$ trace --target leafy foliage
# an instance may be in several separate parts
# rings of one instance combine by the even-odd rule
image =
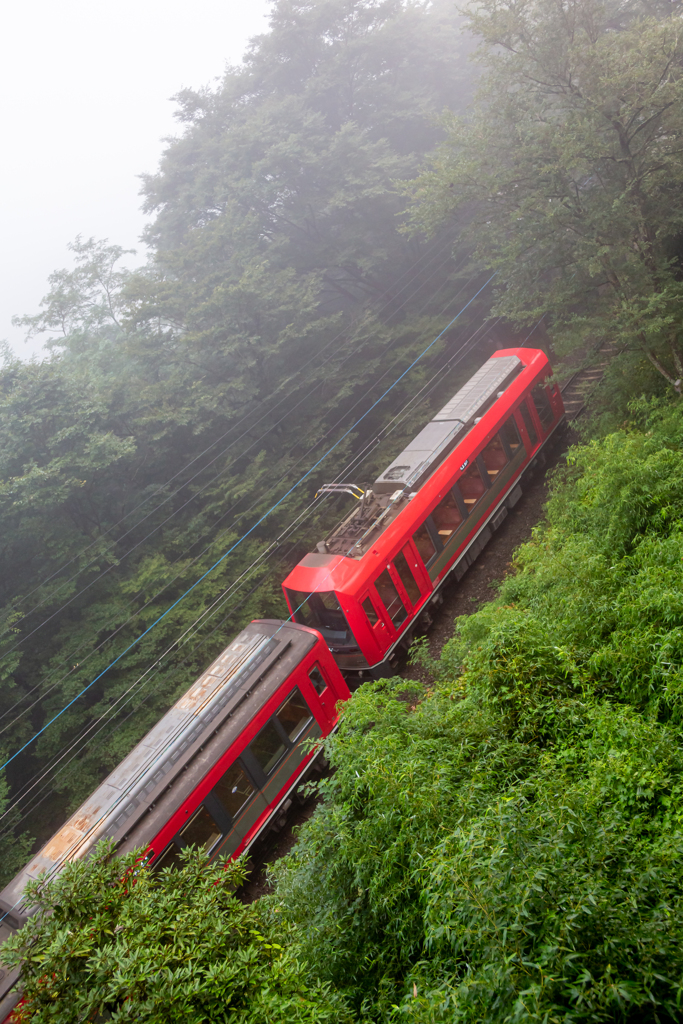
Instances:
[[[465,206],[471,213],[469,231],[481,260],[499,271],[500,289],[495,312],[528,324],[547,313],[555,334],[570,346],[607,336],[621,347],[639,350],[679,394],[683,372],[680,308],[682,299],[680,198],[683,182],[681,99],[683,95],[680,7],[669,5],[572,0],[568,3],[486,2],[470,6],[469,27],[483,40],[478,56],[485,70],[478,103],[470,117],[447,116],[448,137],[432,170],[409,188],[416,194],[416,222],[435,225]]]
[[[312,971],[349,994],[361,1019],[433,1021],[672,1021],[679,1017],[683,912],[680,675],[683,668],[682,633],[683,432],[680,411],[664,401],[640,402],[632,410],[637,426],[573,450],[566,470],[556,479],[546,521],[517,555],[517,571],[506,579],[496,600],[472,616],[461,618],[437,663],[418,653],[437,681],[427,687],[397,679],[363,686],[344,710],[341,728],[327,746],[336,774],[322,785],[324,800],[287,861],[276,866],[277,905],[301,930]]]
[[[459,109],[468,96],[459,19],[447,2],[426,5],[395,0],[334,0],[310,4],[281,0],[273,6],[271,32],[255,41],[243,65],[229,70],[219,88],[178,96],[181,133],[169,143],[158,173],[145,180],[153,258],[141,271],[120,270],[125,255],[119,247],[80,238],[72,245],[75,268],[54,273],[40,312],[20,319],[32,335],[46,336],[52,355],[42,363],[24,364],[9,357],[0,374],[0,652],[7,679],[0,692],[0,739],[12,754],[82,690],[90,687],[8,770],[13,794],[37,776],[43,781],[21,804],[26,826],[43,838],[109,772],[247,620],[284,614],[279,581],[308,545],[345,511],[341,505],[311,503],[319,484],[339,476],[369,481],[428,415],[416,404],[395,424],[391,419],[425,383],[428,402],[441,405],[480,354],[449,375],[441,370],[468,337],[476,306],[430,355],[261,526],[258,521],[383,392],[476,289],[477,274],[463,252],[455,261],[448,229],[433,243],[407,239],[398,229],[405,203],[392,180],[415,174],[425,153],[442,134],[434,119],[445,104]],[[89,684],[252,527],[249,538],[94,686]],[[386,425],[392,436],[377,444]]]
[[[182,1021],[212,1021],[245,1024],[343,1022],[349,1018],[342,1003],[322,985],[307,986],[288,929],[265,919],[259,904],[243,905],[232,892],[244,877],[244,868],[236,863],[207,865],[206,858],[194,850],[186,852],[182,866],[154,873],[136,861],[136,854],[114,861],[105,842],[90,861],[69,864],[57,880],[30,882],[30,894],[39,910],[18,935],[4,944],[0,955],[7,966],[22,964],[23,1002],[14,1014],[15,1021],[66,1022],[94,1020],[157,1022]]]

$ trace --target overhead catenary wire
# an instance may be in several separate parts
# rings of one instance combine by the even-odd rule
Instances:
[[[204,619],[209,620],[216,614],[221,611],[231,596],[230,592],[241,587],[270,557],[270,552],[279,547],[284,538],[288,535],[322,503],[322,497],[319,501],[313,500],[280,534],[265,552],[261,552],[252,563],[195,621],[146,671],[141,677],[118,698],[116,703],[125,707],[134,697],[133,690],[137,690],[138,684],[158,666],[163,658],[180,643],[188,643],[188,637],[196,636]],[[473,343],[482,332],[488,333],[492,326],[486,322],[474,331],[458,350],[449,357],[441,368],[420,390],[417,395],[411,396],[401,409],[379,433],[386,436],[394,431],[410,412],[410,406],[417,402],[418,407],[425,402],[443,377],[444,372],[449,373],[474,347]],[[72,744],[67,753],[74,751],[74,747],[79,746],[66,763],[54,774],[47,786],[52,786],[56,777],[78,756],[84,746],[88,746],[105,726],[102,721],[116,709],[112,708],[106,710],[103,715],[88,727],[76,743]],[[348,475],[355,463],[365,461],[368,455],[384,437],[379,436],[368,444],[337,474],[338,478]],[[22,815],[22,820],[46,799],[41,788],[31,808]],[[207,640],[206,636],[193,648],[193,653]],[[19,823],[12,821],[7,831],[15,830]],[[14,804],[14,808],[28,794],[22,794]],[[37,785],[44,776],[50,772],[53,764],[37,781]],[[209,637],[219,628],[220,623],[210,632]],[[254,593],[260,584],[259,581],[250,593]],[[494,322],[493,327],[501,319],[497,318]],[[434,385],[435,378],[441,378]],[[0,830],[0,837],[5,833]],[[124,721],[130,717],[131,711]],[[6,815],[0,815],[1,820]],[[92,735],[86,736],[89,731]]]
[[[151,631],[212,572],[229,557],[232,552],[293,493],[352,432],[369,414],[401,381],[435,345],[496,276],[495,271],[434,339],[422,351],[385,391],[300,478],[272,507],[208,569],[119,655],[20,748],[0,766],[1,771],[31,745],[79,699]]]
[[[6,648],[0,656],[1,661],[37,632],[51,621],[65,609],[116,567],[117,569],[126,557],[137,549],[195,499],[221,475],[229,470],[235,462],[222,470],[189,497],[185,502],[113,563],[101,572],[84,587],[61,605],[30,631],[25,633],[12,645]],[[141,520],[114,543],[118,543],[168,501],[191,483],[200,473],[204,473],[208,468],[248,433],[255,425],[263,420],[268,414],[264,413],[260,418],[201,469]],[[248,446],[247,450],[241,452],[235,461],[241,459],[261,442],[289,416],[308,400],[325,382],[320,380],[315,386],[278,420]],[[14,621],[0,634],[0,638],[9,631],[16,629],[19,623],[29,616],[51,598],[47,597],[19,619]],[[94,559],[49,596],[51,597],[70,582],[86,571],[89,566],[94,564]],[[444,286],[442,282],[434,295],[425,300],[422,309],[418,311],[417,316],[421,313],[429,302],[434,301],[435,297]],[[474,278],[470,278],[449,301],[450,305]],[[352,349],[339,364],[340,368],[353,357],[356,349]],[[399,309],[410,299],[406,299]],[[321,366],[327,365],[328,359]],[[451,258],[447,257],[444,264]]]
[[[164,584],[162,588],[146,601],[144,605],[133,614],[129,616],[127,620],[119,625],[114,632],[104,640],[85,657],[86,662],[92,656],[93,656],[116,636],[127,625],[142,613],[142,611],[156,600],[181,574],[179,573],[171,580],[167,580]],[[291,466],[272,484],[269,490],[273,490],[291,471],[294,468],[307,458],[315,448],[327,438],[341,423],[344,417],[340,417],[318,440],[314,445],[310,448]],[[16,718],[12,720],[12,725],[23,716],[44,699],[46,695],[58,686],[74,672],[77,667],[81,667],[82,661],[65,673],[51,686],[45,691],[30,705],[24,708]],[[347,416],[349,411],[353,411],[391,371],[391,370],[400,360],[398,357],[373,383],[356,401],[350,410],[345,411]],[[23,694],[15,704],[0,715],[0,721],[9,714],[33,693],[40,688],[42,682],[37,682],[30,690]],[[259,503],[263,499],[263,494],[241,513],[232,525],[231,529],[248,515]],[[442,313],[454,302],[462,291],[471,282],[471,278],[455,295],[450,297],[443,310]],[[217,522],[211,525],[213,530],[224,519],[231,513],[238,503],[234,503],[230,508],[225,511]],[[203,551],[193,558],[191,565],[196,564],[200,559],[216,541],[216,538],[205,547]],[[5,656],[13,650],[25,639],[29,636],[33,635],[39,627],[37,627],[31,633],[26,635],[12,647],[5,651]],[[175,565],[185,557],[184,551],[176,560]],[[49,617],[50,619],[66,606],[64,605]],[[0,736],[9,727],[5,726],[0,732]],[[78,650],[71,655],[72,658],[78,656]],[[130,604],[136,599],[131,598]],[[441,285],[436,293],[441,290]],[[432,299],[426,301],[433,301],[433,296]]]
[[[310,515],[310,510],[312,510],[316,503],[314,501],[295,519],[293,523],[289,525],[276,541],[271,544],[265,552],[261,552],[257,558],[247,570],[235,581],[231,585],[212,606],[209,606],[209,611],[220,601],[224,602],[225,594],[229,593],[237,587],[239,590],[239,581],[245,577],[249,578],[254,574],[248,571],[260,562],[264,563],[269,557],[268,553],[278,545],[286,533],[290,533],[296,526],[298,522],[306,518]],[[372,442],[365,446],[352,460],[337,476],[342,477],[348,473],[355,462],[362,462],[367,456],[382,440],[382,434],[391,434],[398,424],[399,413],[380,431],[380,435]],[[445,365],[435,376],[443,375],[443,371],[445,368],[447,372],[460,362],[473,346],[471,344],[478,334],[489,325],[483,324],[477,329],[449,359]],[[402,410],[404,415],[399,418],[402,421],[408,413],[409,407],[416,396],[412,396],[404,405]],[[17,794],[17,801],[23,800],[23,794]],[[432,387],[427,394],[427,396],[420,401],[420,405],[434,388]],[[418,394],[418,397],[425,390],[424,386]],[[196,620],[194,625],[203,618],[203,615]],[[177,645],[177,641],[176,644],[171,645],[170,650]],[[50,771],[49,765],[47,771]],[[86,727],[86,733],[88,731]],[[145,674],[144,672],[143,679]]]
[[[232,591],[240,589],[244,582],[252,577],[256,571],[255,567],[259,568],[266,563],[285,535],[291,533],[297,524],[308,518],[315,507],[320,505],[324,499],[322,495],[319,501],[315,500],[284,529],[276,540],[269,545],[265,552],[261,552],[250,566],[214,602],[208,609],[209,617],[213,615],[212,609],[224,607],[227,599],[225,594],[230,595]],[[422,394],[431,382],[429,380],[416,396],[411,396],[395,416],[380,430],[379,435],[358,452],[347,466],[341,469],[337,475],[338,480],[348,474],[356,463],[362,463],[376,447],[388,434],[392,433],[409,412],[411,404]],[[473,343],[481,332],[491,329],[491,325],[485,322],[466,339],[457,351],[450,356],[446,362],[432,378],[443,377],[444,369],[447,374],[473,349]],[[69,748],[63,748],[56,756],[58,762],[66,749],[67,753],[84,740],[91,727],[87,725],[78,739]],[[119,700],[117,699],[114,706],[106,710],[102,716],[94,722],[93,728],[114,709]],[[24,786],[21,792],[17,794],[13,807],[24,798],[26,794]],[[44,767],[46,771],[39,777],[43,778],[50,772],[56,762]],[[431,393],[436,385],[432,385],[425,396],[419,400],[419,404],[423,403]],[[205,612],[194,622],[195,635],[197,630],[197,624],[204,616]],[[177,646],[178,641],[171,645],[166,653]],[[77,750],[68,763],[80,752]],[[159,665],[161,658],[152,665]],[[494,321],[493,327],[497,324],[500,318]],[[27,783],[34,783],[35,777]],[[144,678],[147,673],[139,678]],[[91,741],[88,740],[85,745]]]
[[[200,453],[195,456],[163,484],[117,521],[105,530],[101,536],[87,545],[19,600],[26,601],[35,593],[57,576],[70,565],[93,547],[101,543],[104,538],[149,501],[164,491],[170,484],[235,430],[251,416],[254,410],[249,410]],[[444,250],[452,243],[452,239],[447,236],[436,241],[408,268],[398,277],[397,284],[406,276],[416,274],[420,263],[427,256],[431,254],[427,267],[443,254]],[[367,312],[363,312],[340,331],[297,370],[297,377],[317,358],[335,345],[350,330],[367,316]],[[61,587],[47,595],[44,600],[0,632],[0,639],[12,628],[33,612],[85,571],[93,564],[93,560],[64,582]],[[217,458],[244,437],[246,433],[261,422],[274,411],[294,393],[294,389],[285,395],[271,408],[265,412],[225,449],[221,452]],[[196,474],[149,512],[121,537],[112,543],[117,544],[181,490],[192,482],[198,474]],[[412,284],[410,278],[397,292],[378,309],[375,315],[380,315],[389,307],[395,304],[396,299]],[[411,295],[396,307],[395,313],[400,311],[413,296]],[[415,295],[424,286],[424,282],[418,282],[415,288]],[[336,349],[330,357],[321,364],[320,369],[336,354]],[[212,462],[200,468],[199,473],[204,472]],[[444,265],[450,258],[450,254],[437,269]],[[435,248],[440,250],[436,255],[432,255]],[[284,385],[280,385],[273,396]],[[467,257],[460,264],[461,268]],[[290,382],[292,377],[285,384]]]
[[[24,809],[20,821],[12,820],[4,831],[0,830],[0,838],[14,831],[45,799],[45,791],[52,787],[56,778],[106,726],[105,720],[115,711],[117,705],[124,701],[124,706],[132,700],[140,684],[148,676],[158,675],[160,664],[165,657],[194,630],[195,636],[203,619],[209,619],[223,609],[227,600],[236,595],[230,592],[241,588],[241,581],[248,581],[267,561],[273,549],[319,506],[324,504],[325,495],[315,498],[280,534],[265,552],[261,552],[251,564],[194,622],[182,635],[173,642],[117,700],[114,705],[107,709],[93,722],[84,727],[80,734],[55,755],[49,764],[24,783],[22,789],[15,795],[12,803],[0,816],[0,822],[17,809],[18,805],[24,802],[29,794],[52,773],[48,783],[35,794],[31,806]],[[337,475],[341,477],[349,473],[356,462],[363,461],[376,444],[376,440],[366,445]],[[55,773],[54,768],[70,754],[68,759]],[[192,653],[205,642],[205,638],[194,648]],[[468,339],[458,352],[468,345]],[[251,592],[259,588],[260,580]],[[227,615],[222,621],[227,621]]]

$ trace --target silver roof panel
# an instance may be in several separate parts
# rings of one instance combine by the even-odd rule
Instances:
[[[399,489],[416,490],[425,482],[468,432],[477,417],[495,401],[498,392],[504,389],[523,368],[521,360],[516,355],[490,358],[432,419],[375,481],[373,489],[376,494],[392,493]]]

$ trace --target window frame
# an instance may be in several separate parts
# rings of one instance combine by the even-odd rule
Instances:
[[[217,827],[221,830],[218,837],[209,848],[205,848],[206,856],[211,856],[212,852],[223,842],[226,837],[235,827],[235,821],[224,806],[218,797],[214,795],[212,788],[190,813],[189,810],[187,819],[169,840],[161,852],[152,863],[153,870],[160,868],[162,860],[173,845],[180,851],[194,844],[183,838],[182,832],[204,809],[209,813]],[[254,785],[254,792],[245,803],[243,807],[247,806],[259,788]],[[240,759],[238,757],[228,767],[225,772]],[[250,773],[244,771],[248,778]]]
[[[311,722],[316,720],[314,712],[299,686],[295,685],[291,688],[275,710],[251,738],[239,755],[242,764],[246,766],[248,775],[254,779],[257,791],[262,790],[291,751],[297,746],[304,731]],[[284,750],[267,774],[262,768],[256,757],[250,750],[251,745],[265,728],[272,723],[285,746]],[[304,703],[309,711],[309,716],[294,740],[290,740],[284,728],[277,718],[277,713],[281,710],[297,689]]]
[[[392,574],[393,563],[388,562],[372,582],[372,586],[376,593],[378,602],[383,611],[383,613],[381,617],[385,624],[386,628],[398,634],[409,619],[412,605],[408,599],[402,595],[403,586],[400,583],[400,587],[396,585],[396,580]],[[385,605],[376,583],[385,571],[387,573],[396,590],[399,600],[402,604],[405,615],[399,623],[395,624]]]
[[[419,606],[423,597],[422,588],[411,567],[405,549],[408,546],[404,544],[394,556],[389,563],[393,570],[392,576],[397,577],[402,587],[405,592],[409,607],[413,610]],[[408,593],[400,573],[395,564],[396,559],[399,555],[403,557],[406,565],[406,570],[409,574],[414,584],[417,591],[417,600],[413,601]],[[409,549],[411,557],[413,552]]]
[[[509,417],[502,422],[499,427],[497,433],[501,440],[501,442],[508,458],[508,463],[512,462],[518,452],[512,450],[508,440],[503,431],[511,422],[514,427],[518,438],[518,445],[524,448],[523,440],[520,433],[518,424],[517,424],[514,413],[511,413]]]
[[[538,425],[535,420],[536,413],[534,408],[533,415],[529,407],[528,397],[524,397],[515,411],[519,416],[517,423],[523,442],[525,435],[528,439],[530,447],[527,449],[525,444],[527,455],[530,455],[540,442],[541,433]],[[536,440],[534,441],[529,433],[523,411],[524,406],[527,410],[527,413],[531,420],[531,424],[535,431],[536,435]]]
[[[529,396],[531,400],[531,405],[535,411],[541,427],[541,434],[545,437],[548,433],[556,416],[555,410],[551,398],[549,389],[546,383],[546,379],[542,379],[537,381],[530,390]],[[534,394],[537,390],[542,393],[544,399],[550,416],[546,427],[536,405]]]
[[[409,537],[415,548],[416,554],[427,570],[440,554],[442,550],[440,538],[438,534],[438,530],[430,512],[421,523],[417,524]],[[414,534],[423,526],[425,527],[434,547],[434,553],[427,562],[420,553],[414,538]]]
[[[315,661],[306,671],[306,674],[317,696],[320,697],[329,687],[329,682],[319,662]],[[311,674],[316,671],[317,671],[321,678],[323,683],[322,689],[318,690],[316,685],[312,678]]]
[[[360,598],[359,603],[367,625],[372,630],[386,626],[384,619],[385,611],[374,586],[370,585],[366,593]],[[372,624],[363,606],[367,599],[373,608],[377,620]]]

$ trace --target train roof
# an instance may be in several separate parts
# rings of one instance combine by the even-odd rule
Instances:
[[[518,355],[494,355],[471,377],[381,474],[373,485],[374,495],[392,494],[398,489],[415,491],[424,483],[437,467],[466,435],[475,423],[525,366]]]
[[[506,390],[529,369],[533,377],[551,367],[545,353],[536,349],[517,348],[496,352],[483,365],[456,393],[382,473],[349,514],[326,539],[318,544],[317,551],[306,554],[299,564],[302,568],[333,570],[332,556],[360,560],[415,496],[418,491],[434,474],[452,452],[464,441],[479,422],[488,423],[490,416],[496,416],[497,401],[503,398]]]
[[[0,894],[0,909],[10,912],[13,926],[21,925],[27,914],[20,899],[27,882],[43,873],[53,877],[65,862],[85,857],[99,840],[109,837],[120,843],[168,791],[177,789],[175,803],[187,797],[185,790],[196,783],[210,767],[200,755],[210,744],[215,760],[230,744],[225,740],[235,732],[231,727],[233,717],[242,719],[246,710],[250,720],[321,638],[316,632],[290,622],[256,620],[245,628],[173,706]],[[240,708],[246,698],[252,695],[248,708]],[[157,833],[145,830],[147,842]],[[191,770],[196,760],[199,771]],[[216,752],[217,743],[224,748]]]

